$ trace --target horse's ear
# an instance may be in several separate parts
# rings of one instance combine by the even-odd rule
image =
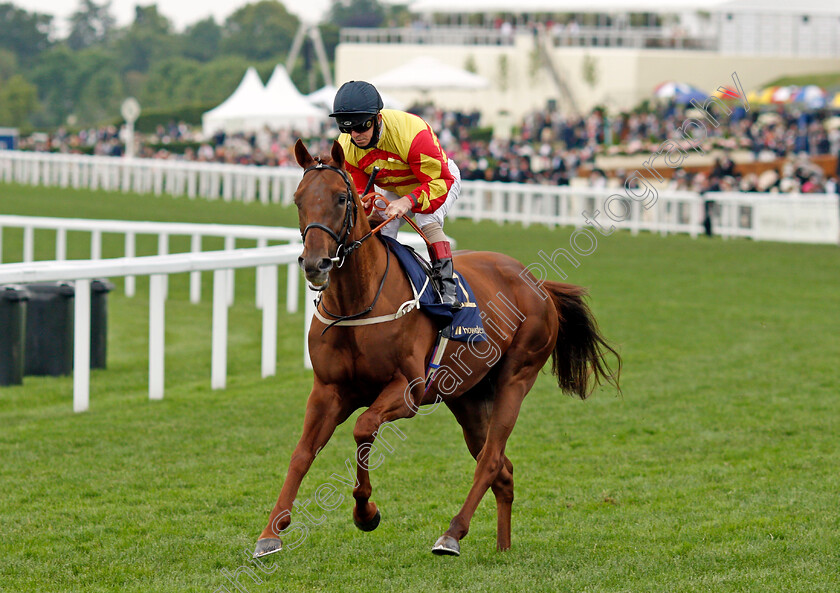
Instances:
[[[334,140],[333,145],[331,151],[331,156],[335,163],[338,168],[343,168],[345,160],[345,154],[343,148],[339,142]]]
[[[299,137],[294,146],[294,152],[297,163],[303,168],[305,169],[312,165],[315,161]]]

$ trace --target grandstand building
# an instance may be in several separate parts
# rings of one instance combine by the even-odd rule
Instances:
[[[433,57],[487,78],[490,86],[482,91],[441,88],[394,89],[387,92],[407,104],[431,101],[442,108],[481,112],[484,123],[494,123],[504,116],[517,120],[532,110],[556,107],[565,113],[585,113],[600,105],[612,111],[629,109],[650,98],[654,87],[665,81],[679,81],[711,93],[720,85],[732,85],[731,74],[736,71],[746,92],[781,76],[840,71],[840,4],[831,0],[803,0],[793,3],[776,0],[670,0],[666,2],[611,0],[521,0],[515,3],[508,0],[418,0],[408,5],[416,20],[411,26],[382,29],[343,29],[336,57],[336,80],[371,79],[422,55]]]

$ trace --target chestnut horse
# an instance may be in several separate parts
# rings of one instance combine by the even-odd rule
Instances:
[[[393,313],[414,296],[409,281],[379,239],[365,240],[371,228],[358,195],[345,170],[343,149],[334,141],[330,154],[314,159],[299,139],[294,148],[297,163],[306,171],[295,193],[304,248],[299,262],[310,285],[323,291],[319,309],[322,318],[369,319],[386,315],[384,322],[370,325],[337,325],[333,327],[313,318],[308,340],[315,381],[307,402],[302,435],[293,452],[280,495],[256,546],[255,558],[281,550],[281,533],[290,525],[292,506],[302,481],[319,451],[325,446],[336,428],[358,408],[367,407],[356,421],[353,433],[357,446],[353,517],[358,528],[368,531],[379,525],[380,512],[372,501],[368,462],[377,433],[386,423],[416,415],[420,405],[445,403],[461,426],[468,449],[477,462],[472,486],[464,503],[431,551],[458,556],[475,510],[489,487],[497,501],[497,547],[503,551],[511,546],[511,508],[514,496],[513,465],[505,454],[506,443],[514,427],[522,402],[549,357],[553,357],[552,369],[562,391],[584,398],[604,379],[618,387],[618,372],[612,374],[605,356],[618,354],[605,342],[584,299],[585,289],[567,284],[537,281],[518,261],[499,253],[462,251],[455,254],[455,270],[467,278],[483,316],[487,342],[449,343],[434,381],[426,388],[424,380],[439,329],[428,315],[413,310],[395,319]]]

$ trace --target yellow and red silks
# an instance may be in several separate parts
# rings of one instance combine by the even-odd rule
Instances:
[[[371,149],[360,149],[351,142],[350,135],[342,133],[338,139],[345,152],[347,169],[360,193],[364,190],[374,167],[379,167],[380,171],[376,178],[376,185],[385,190],[393,192],[402,197],[411,194],[416,202],[413,212],[431,213],[443,204],[454,181],[447,164],[447,157],[431,127],[420,117],[400,111],[386,109],[381,112],[383,120],[381,134],[377,146]]]

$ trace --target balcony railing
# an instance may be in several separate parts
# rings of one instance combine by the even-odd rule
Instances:
[[[669,49],[718,51],[718,39],[714,36],[690,36],[671,29],[644,27],[621,28],[603,27],[570,27],[545,31],[554,47],[603,47],[649,49]],[[433,26],[427,27],[377,28],[345,28],[341,30],[340,37],[342,43],[359,44],[412,44],[437,45],[513,45],[517,35],[533,35],[536,31],[529,27],[518,27],[508,30],[487,27],[469,26],[462,27],[448,26]]]

